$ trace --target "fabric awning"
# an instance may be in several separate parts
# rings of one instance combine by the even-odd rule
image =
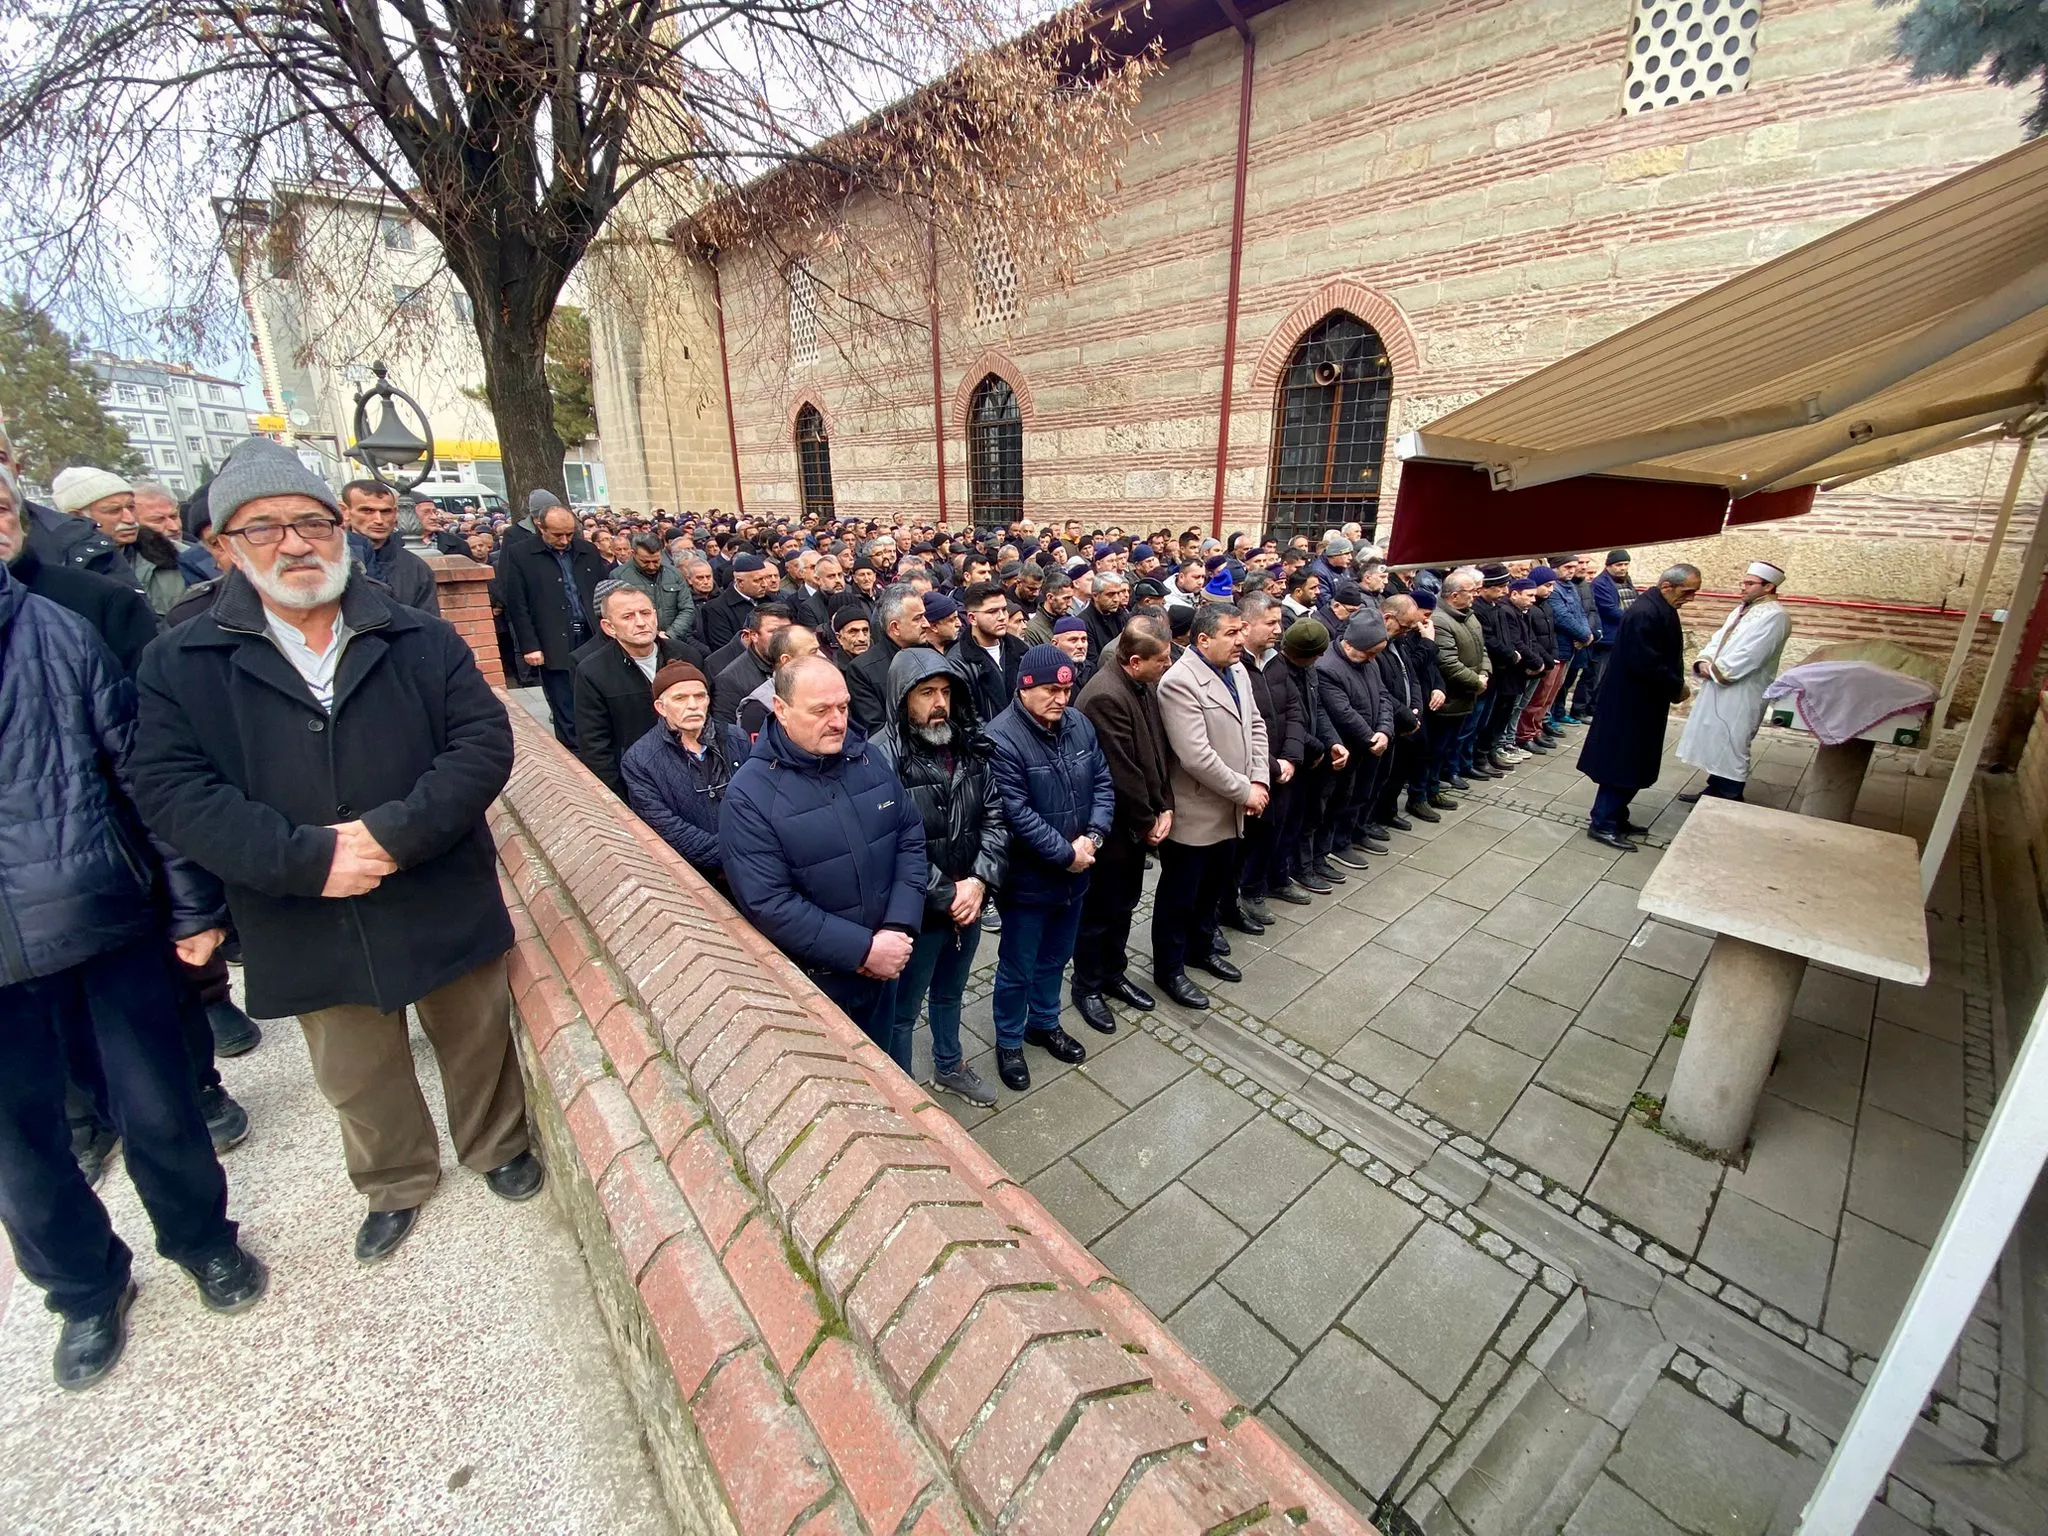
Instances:
[[[1402,437],[1403,467],[1388,558],[1399,564],[1431,564],[1686,537],[1807,511],[1816,489],[1999,434],[2041,408],[2048,357],[2048,138],[2035,141],[1756,268]]]

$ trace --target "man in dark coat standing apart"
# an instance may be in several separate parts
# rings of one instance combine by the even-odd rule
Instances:
[[[572,750],[576,747],[573,677],[577,662],[575,653],[598,632],[594,588],[609,575],[609,563],[578,533],[574,513],[558,505],[540,510],[536,539],[507,546],[501,562],[499,583],[504,596],[509,624],[526,666],[538,670],[557,739]]]
[[[370,1206],[354,1248],[364,1263],[387,1257],[405,1238],[441,1174],[438,1137],[415,1080],[405,1010],[414,1004],[437,1056],[456,1153],[504,1199],[523,1200],[540,1190],[543,1169],[529,1150],[522,1080],[511,1031],[505,955],[513,940],[484,815],[510,776],[513,740],[504,708],[481,677],[469,648],[449,623],[398,603],[351,567],[334,493],[283,447],[255,436],[240,443],[208,488],[214,526],[235,543],[236,561],[211,608],[154,644],[144,656],[134,798],[147,823],[166,843],[221,878],[244,950],[250,1010],[264,1017],[299,1016],[317,1083],[339,1115],[349,1175]]]
[[[1653,784],[1659,775],[1670,708],[1688,696],[1683,663],[1683,633],[1678,611],[1700,591],[1701,575],[1697,567],[1681,563],[1664,572],[1654,591],[1643,594],[1625,610],[1597,695],[1595,717],[1583,745],[1578,768],[1600,787],[1590,814],[1589,838],[1617,851],[1635,851],[1629,839],[1647,832],[1626,819],[1633,794]]]

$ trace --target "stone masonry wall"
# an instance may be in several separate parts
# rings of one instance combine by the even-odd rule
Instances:
[[[510,968],[531,1100],[551,1160],[552,1186],[581,1231],[605,1314],[680,1529],[724,1536],[951,1536],[999,1528],[1033,1536],[1369,1535],[1371,1529],[1174,1340],[1134,1297],[771,947],[518,707],[511,707],[519,756],[492,821],[518,937]]]

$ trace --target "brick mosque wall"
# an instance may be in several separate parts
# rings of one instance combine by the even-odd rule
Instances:
[[[1861,0],[1765,0],[1746,92],[1629,117],[1621,113],[1631,12],[1626,0],[1295,0],[1253,19],[1257,43],[1242,298],[1224,515],[1227,529],[1262,525],[1276,381],[1299,333],[1342,303],[1379,327],[1395,368],[1392,437],[1769,258],[2014,146],[2024,103],[2014,93],[1974,84],[1913,84],[1890,56],[1895,15]],[[1017,321],[976,328],[966,254],[941,243],[939,308],[948,510],[956,524],[970,516],[964,421],[968,391],[991,368],[1011,379],[1024,403],[1026,508],[1037,517],[1146,527],[1209,524],[1220,397],[1240,49],[1227,31],[1179,53],[1147,88],[1111,208],[1067,288],[1029,272]],[[838,508],[933,516],[938,504],[921,233],[883,228],[895,214],[856,203],[835,238],[808,245],[798,231],[722,256],[743,480],[750,512],[791,515],[799,504],[791,428],[798,403],[812,400],[829,421]],[[1802,594],[1961,607],[2011,459],[2002,448],[1958,454],[1824,495],[1809,518],[1750,530],[1701,561],[1730,586],[1739,549],[1783,560]],[[822,282],[859,290],[823,308],[819,362],[791,365],[782,255],[806,248]],[[1992,596],[2002,604],[2048,474],[2032,475]],[[1801,623],[1817,638],[1846,638],[1866,621],[1819,609]],[[1956,621],[1934,618],[1914,629],[1945,648]],[[1388,458],[1383,533],[1399,472]]]

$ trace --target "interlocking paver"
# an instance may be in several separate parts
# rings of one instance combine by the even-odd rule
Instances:
[[[1963,1050],[1960,1046],[1879,1018],[1874,1024],[1864,1087],[1864,1102],[1951,1135],[1964,1134]]]
[[[1605,974],[1623,951],[1623,940],[1565,921],[1546,938],[1513,979],[1516,988],[1572,1007],[1582,1007],[1596,990]]]
[[[1265,1115],[1257,1116],[1186,1172],[1183,1181],[1247,1232],[1259,1232],[1328,1170],[1335,1159],[1296,1131]]]
[[[1303,1043],[1332,1054],[1421,971],[1427,962],[1370,942],[1324,980],[1272,1016],[1272,1022]]]
[[[1847,1196],[1848,1209],[1917,1243],[1932,1244],[1960,1184],[1966,1160],[1961,1140],[1874,1107],[1866,1106],[1858,1123]]]
[[[1431,1057],[1439,1056],[1448,1045],[1462,1034],[1474,1015],[1474,1009],[1422,988],[1419,983],[1405,989],[1374,1014],[1371,1026],[1375,1032]]]
[[[1102,1088],[1126,1106],[1137,1106],[1193,1069],[1191,1063],[1132,1028],[1107,1043],[1092,1035],[1091,1055],[1078,1074]]]
[[[1767,1092],[1761,1098],[1752,1133],[1752,1145],[1746,1166],[1728,1173],[1723,1192],[1739,1194],[1832,1238],[1836,1229],[1845,1196],[1853,1138],[1850,1127]]]
[[[1406,1203],[1341,1164],[1333,1168],[1245,1249],[1222,1273],[1222,1283],[1269,1326],[1297,1348],[1309,1348],[1351,1302],[1421,1218]]]
[[[1376,944],[1431,962],[1444,953],[1458,937],[1471,928],[1484,914],[1482,909],[1466,905],[1440,892],[1425,897],[1389,926],[1376,940]]]
[[[1485,1006],[1529,957],[1531,948],[1476,930],[1458,937],[1417,979],[1417,984],[1439,995],[1475,1009]]]
[[[1580,1012],[1577,1021],[1583,1028],[1653,1056],[1685,1002],[1691,984],[1685,979],[1637,962],[1626,950]]]
[[[1388,926],[1385,920],[1340,906],[1326,906],[1304,923],[1273,947],[1278,955],[1323,973],[1333,970],[1363,946],[1377,937]],[[1285,904],[1268,902],[1269,906],[1284,908]]]
[[[1244,1246],[1247,1234],[1183,1184],[1169,1184],[1094,1245],[1095,1255],[1123,1279],[1157,1316],[1165,1317],[1211,1279],[1212,1275]]]
[[[1766,1085],[1768,1092],[1847,1124],[1855,1123],[1867,1046],[1862,1039],[1795,1017],[1789,1021],[1781,1038],[1778,1058]]]
[[[1014,1178],[1027,1179],[1060,1158],[1096,1132],[1120,1119],[1125,1112],[1119,1102],[1087,1079],[1071,1075],[1036,1088],[1021,1099],[1000,1106],[999,1112],[971,1127],[973,1136]],[[983,1076],[994,1082],[992,1058]]]
[[[1062,1158],[1030,1180],[1026,1186],[1079,1243],[1089,1244],[1126,1215],[1126,1208],[1070,1158]]]
[[[1638,893],[1635,889],[1603,879],[1573,908],[1570,915],[1574,922],[1626,939],[1634,936],[1646,919],[1637,905]]]
[[[1345,1316],[1345,1327],[1441,1403],[1449,1400],[1522,1291],[1523,1281],[1505,1266],[1440,1226],[1428,1222],[1418,1228]]]
[[[1381,871],[1363,890],[1345,893],[1343,905],[1388,923],[1399,919],[1418,903],[1441,888],[1445,883],[1442,877],[1399,865]]]
[[[1539,998],[1510,986],[1499,992],[1473,1020],[1472,1028],[1489,1037],[1539,1059],[1547,1055],[1574,1020],[1574,1011],[1568,1007]]]
[[[1876,982],[1809,964],[1794,1003],[1794,1016],[1864,1038],[1869,1036],[1878,988]]]
[[[1652,920],[1645,923],[1631,941],[1628,953],[1633,959],[1689,980],[1698,978],[1713,944],[1710,936],[1692,932],[1664,921]]]
[[[1338,1061],[1367,1077],[1379,1087],[1404,1095],[1434,1063],[1432,1058],[1390,1039],[1368,1027],[1359,1031],[1336,1053]]]

